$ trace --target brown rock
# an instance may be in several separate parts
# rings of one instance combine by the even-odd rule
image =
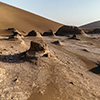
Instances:
[[[41,34],[40,33],[33,30],[29,32],[28,35],[25,36],[34,36],[41,37]]]
[[[15,31],[17,29],[13,28],[9,28],[5,30],[9,31]]]
[[[69,26],[63,25],[65,26],[60,27],[56,33],[55,34],[55,35],[60,36],[67,36],[71,34],[85,34],[85,32],[81,29],[75,26]]]
[[[32,58],[33,57],[37,57],[42,56],[47,53],[48,49],[48,47],[42,40],[41,43],[31,41],[30,45],[30,49],[26,52],[26,56]]]
[[[58,45],[62,45],[61,41],[59,40],[58,40],[51,43]]]
[[[48,31],[43,33],[42,36],[54,36],[53,31],[51,29]]]
[[[100,28],[96,28],[92,31],[86,32],[89,34],[93,34],[100,33]]]
[[[23,37],[19,31],[17,30],[16,30],[12,32],[13,34],[14,35],[10,35],[8,39],[19,39],[23,38]]]
[[[73,36],[68,38],[69,39],[79,40],[81,40],[77,38],[76,34],[73,34]]]

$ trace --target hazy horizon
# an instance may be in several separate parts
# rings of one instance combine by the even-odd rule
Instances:
[[[81,1],[77,0],[64,0],[56,1],[58,0],[52,1],[54,0],[49,1],[45,0],[33,0],[35,1],[30,0],[26,1],[28,0],[2,0],[0,1],[11,5],[28,11],[36,14],[49,19],[54,21],[68,25],[74,25],[79,26],[90,23],[91,22],[98,21],[100,17],[100,14],[98,12],[100,8],[99,3],[100,5],[100,1],[98,0],[79,0]]]

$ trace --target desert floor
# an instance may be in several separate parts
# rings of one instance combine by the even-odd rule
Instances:
[[[42,37],[24,37],[22,40],[24,41],[16,40],[7,40],[7,39],[10,34],[4,34],[0,36],[0,96],[1,100],[100,100],[100,68],[99,64],[100,58],[100,35],[96,34],[92,35],[90,35],[87,37],[80,35],[76,36],[81,40],[70,40],[66,37],[62,36],[63,37],[56,36],[46,37],[48,36]],[[39,57],[38,60],[34,60],[32,61],[37,63],[37,64],[22,60],[18,57],[22,54],[21,53],[29,49],[30,45],[30,41],[41,41],[39,40],[44,40],[44,41],[48,46],[50,52],[50,56],[48,57]],[[61,45],[53,44],[52,42],[57,40],[61,40]]]

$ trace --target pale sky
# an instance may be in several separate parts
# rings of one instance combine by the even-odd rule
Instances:
[[[67,25],[74,25],[78,26],[86,24],[92,22],[100,20],[100,0],[2,0],[0,1],[17,7],[31,12],[39,15],[50,19]]]

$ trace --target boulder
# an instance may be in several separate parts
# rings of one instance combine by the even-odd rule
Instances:
[[[68,38],[69,39],[79,40],[81,40],[77,38],[76,34],[73,34],[73,36]]]
[[[5,30],[9,31],[15,31],[17,29],[13,28],[9,28]]]
[[[60,36],[69,36],[71,34],[86,34],[83,30],[75,26],[69,26],[63,25],[65,26],[60,27],[55,34],[55,35]]]
[[[51,29],[48,31],[43,33],[42,36],[54,36],[53,31]]]
[[[28,58],[40,57],[43,56],[43,55],[48,53],[48,47],[42,40],[40,43],[31,41],[30,45],[30,49],[28,51],[27,49],[26,56]]]
[[[95,34],[100,33],[100,28],[96,28],[93,30],[86,33],[90,34]]]
[[[33,30],[29,32],[26,36],[34,36],[41,37],[41,34],[40,33]]]
[[[53,44],[58,45],[62,45],[61,41],[59,40],[52,42]]]
[[[8,39],[19,39],[23,38],[23,37],[19,31],[17,30],[13,31],[12,30],[13,35],[10,35]]]

